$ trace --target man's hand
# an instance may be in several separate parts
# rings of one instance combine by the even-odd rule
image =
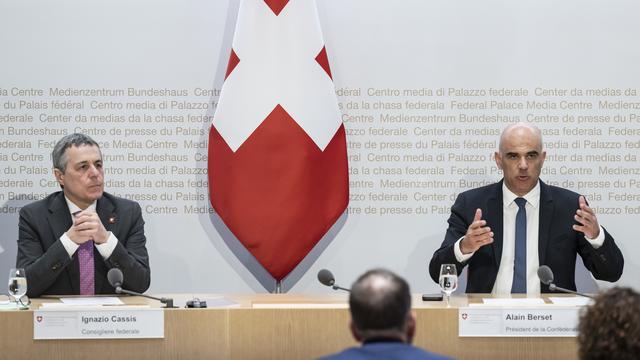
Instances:
[[[579,208],[576,212],[574,219],[582,225],[573,225],[573,229],[577,231],[582,232],[586,237],[590,239],[594,239],[598,237],[600,229],[596,216],[592,209],[588,206],[584,197],[585,196],[579,196]]]
[[[96,212],[92,211],[82,211],[74,216],[74,223],[67,232],[67,236],[74,242],[79,245],[83,244],[87,241],[92,240],[97,244],[102,244],[106,242],[108,238],[108,234]]]
[[[486,226],[486,221],[482,219],[482,210],[477,208],[473,221],[469,227],[462,241],[460,241],[460,249],[463,254],[468,254],[476,251],[483,246],[492,243],[494,234],[488,226]]]

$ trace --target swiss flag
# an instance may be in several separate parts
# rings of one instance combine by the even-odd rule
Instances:
[[[228,68],[209,136],[209,182],[211,203],[228,228],[274,278],[280,281],[295,268],[343,213],[348,204],[348,169],[345,132],[337,102],[314,0],[243,0],[240,6]]]

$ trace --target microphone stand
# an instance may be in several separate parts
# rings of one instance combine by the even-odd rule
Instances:
[[[549,289],[552,291],[556,291],[556,290],[561,292],[568,293],[585,297],[592,299],[594,299],[594,297],[593,296],[578,292],[567,289],[560,287],[556,286],[554,283],[550,283],[552,284],[549,284]]]
[[[159,298],[144,294],[131,291],[124,289],[120,286],[115,287],[115,292],[119,294],[123,293],[126,294],[136,296],[140,296],[158,301],[165,305],[163,308],[177,308],[177,307],[173,305],[173,299],[169,298]]]
[[[350,292],[350,289],[344,288],[337,285],[333,285],[331,286],[333,290],[344,290],[342,291]]]

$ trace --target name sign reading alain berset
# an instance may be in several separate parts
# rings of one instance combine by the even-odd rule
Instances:
[[[459,337],[577,337],[577,329],[580,307],[574,306],[561,306],[545,305],[536,307],[519,308],[515,307],[510,308],[506,307],[495,308],[485,307],[468,307],[459,309]]]

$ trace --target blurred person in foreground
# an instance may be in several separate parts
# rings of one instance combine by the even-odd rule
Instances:
[[[629,288],[615,287],[600,294],[595,298],[595,303],[587,307],[580,318],[578,339],[580,360],[601,360],[610,359],[623,360],[640,359],[640,294]]]
[[[448,358],[431,353],[411,345],[416,329],[416,315],[411,309],[411,296],[409,286],[405,280],[392,272],[384,269],[373,269],[360,276],[352,286],[349,298],[349,303],[351,316],[350,329],[353,336],[362,346],[347,349],[337,354],[321,358],[325,360],[354,359],[431,359],[435,360]]]
[[[52,151],[53,173],[62,190],[54,193],[41,200],[29,204],[22,208],[19,215],[19,234],[16,267],[25,268],[27,278],[29,298],[44,295],[80,295],[113,294],[116,290],[108,283],[106,275],[109,269],[116,267],[122,270],[124,277],[123,288],[139,292],[147,291],[150,283],[150,271],[141,208],[136,202],[116,197],[104,192],[104,171],[101,151],[97,142],[86,135],[75,133],[66,136],[59,140]]]

